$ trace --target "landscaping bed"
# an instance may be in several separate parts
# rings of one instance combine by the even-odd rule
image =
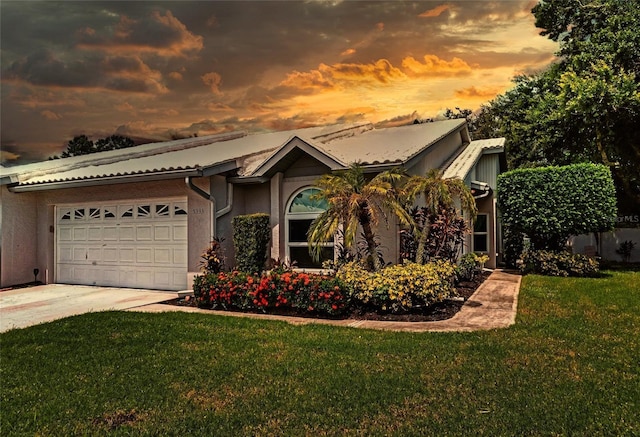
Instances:
[[[378,311],[372,308],[361,307],[350,310],[338,315],[324,315],[311,311],[297,311],[291,308],[270,308],[268,311],[229,309],[226,311],[252,313],[264,313],[287,316],[318,318],[372,320],[417,322],[436,321],[449,319],[459,312],[463,305],[475,292],[478,288],[490,275],[491,271],[484,271],[474,276],[471,280],[459,282],[456,286],[456,297],[452,298],[423,307],[414,307],[409,311],[393,313],[389,311]],[[197,301],[192,297],[184,297],[164,302],[169,305],[197,307]],[[219,311],[224,308],[214,308]]]

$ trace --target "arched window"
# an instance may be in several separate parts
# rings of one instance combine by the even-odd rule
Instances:
[[[312,198],[313,195],[320,191],[316,188],[311,188],[307,187],[296,192],[290,199],[288,203],[285,216],[286,224],[286,257],[299,268],[321,268],[323,260],[334,260],[334,240],[324,242],[319,261],[314,261],[309,252],[309,245],[307,241],[307,233],[311,224],[316,217],[326,210],[328,206],[326,201]]]

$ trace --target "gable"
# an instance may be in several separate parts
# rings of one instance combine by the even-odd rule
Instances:
[[[309,173],[301,173],[305,169],[323,169],[323,173],[333,170],[344,169],[346,165],[313,145],[310,142],[295,136],[277,150],[251,173],[251,177],[270,177],[279,172],[284,172],[290,169],[290,173],[300,173],[299,175],[308,175]]]

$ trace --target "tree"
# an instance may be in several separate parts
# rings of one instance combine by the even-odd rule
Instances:
[[[64,158],[95,153],[95,146],[93,142],[85,135],[81,135],[75,137],[68,142],[66,150],[62,152],[61,157]]]
[[[498,120],[498,134],[507,138],[507,155],[510,168],[591,162],[604,164],[611,169],[621,202],[628,201],[632,210],[640,207],[640,131],[637,127],[640,114],[640,36],[636,26],[640,19],[640,2],[613,0],[557,0],[539,2],[533,10],[537,26],[545,30],[540,33],[560,43],[559,60],[544,71],[534,75],[516,77],[514,88],[490,103],[489,108],[492,118]]]
[[[359,227],[365,242],[367,255],[373,270],[380,270],[382,265],[377,252],[378,245],[376,233],[376,228],[382,221],[388,221],[388,214],[396,216],[401,224],[411,225],[411,218],[404,208],[398,197],[400,184],[404,177],[404,172],[400,169],[389,170],[378,174],[370,180],[366,178],[363,167],[355,162],[349,169],[320,177],[315,184],[321,191],[314,196],[327,201],[329,207],[313,221],[309,229],[308,240],[311,252],[315,258],[319,259],[322,243],[333,238],[340,229],[344,240],[343,244],[345,248],[352,249],[356,240]]]
[[[121,149],[135,146],[134,141],[130,138],[118,135],[111,135],[111,136],[97,140],[95,144],[96,151],[98,152]]]
[[[68,142],[66,150],[64,150],[60,156],[55,155],[49,159],[65,158],[70,157],[84,155],[111,150],[115,150],[135,146],[134,141],[130,138],[118,135],[114,135],[104,138],[98,139],[95,143],[85,135],[78,135]]]
[[[403,197],[405,204],[412,204],[419,196],[424,196],[425,207],[428,214],[425,214],[425,222],[419,236],[415,262],[422,263],[426,262],[427,248],[431,226],[429,222],[429,217],[437,216],[444,211],[452,211],[457,214],[456,202],[458,202],[462,211],[469,213],[471,220],[475,220],[477,210],[474,198],[469,187],[460,178],[443,178],[442,172],[438,169],[432,169],[424,176],[414,176],[409,179],[403,189]]]
[[[564,248],[569,236],[608,230],[612,228],[616,216],[615,191],[610,169],[604,165],[584,163],[560,167],[555,166],[527,169],[519,169],[500,174],[497,185],[498,205],[502,213],[502,221],[505,229],[511,236],[526,235],[530,239],[533,249],[559,251]]]

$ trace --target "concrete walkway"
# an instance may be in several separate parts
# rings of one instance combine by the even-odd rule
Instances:
[[[447,320],[427,322],[405,322],[362,320],[331,320],[297,317],[285,317],[273,315],[215,311],[197,308],[156,304],[134,307],[130,311],[156,312],[177,311],[200,313],[236,317],[247,317],[265,320],[282,320],[295,325],[312,324],[310,323],[360,328],[397,331],[416,332],[465,332],[503,328],[509,327],[515,323],[518,297],[521,281],[521,276],[501,271],[496,269],[489,277],[467,301],[455,316]]]
[[[175,292],[168,292],[148,290],[56,284],[51,284],[0,292],[0,333],[15,328],[22,328],[67,317],[84,313],[111,310],[123,310],[174,299],[179,295]]]

